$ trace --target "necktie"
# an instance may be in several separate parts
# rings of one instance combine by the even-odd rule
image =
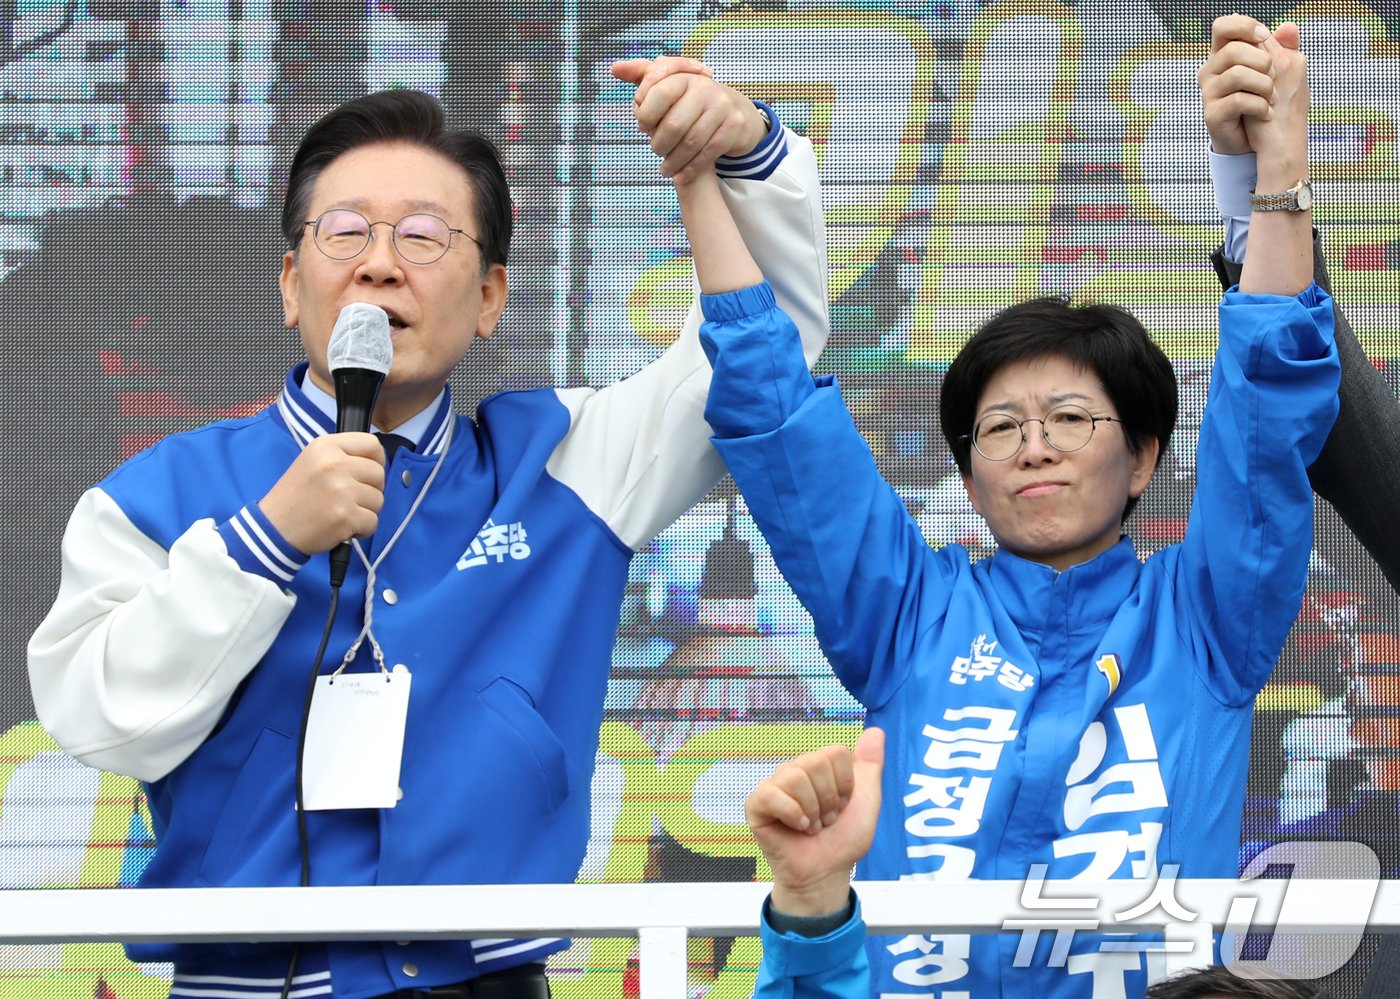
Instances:
[[[411,440],[399,434],[383,432],[376,433],[385,451],[385,468],[392,464],[395,452],[402,447],[414,452],[415,446]]]

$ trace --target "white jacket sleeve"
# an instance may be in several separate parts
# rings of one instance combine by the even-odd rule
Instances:
[[[166,551],[135,528],[117,504],[101,489],[86,492],[71,515],[63,542],[61,583],[54,605],[29,642],[29,676],[39,722],[69,754],[89,765],[149,781],[163,777],[199,746],[215,726],[233,692],[269,648],[292,609],[295,597],[267,579],[242,571],[228,554],[212,520],[199,520]]]
[[[725,470],[709,439],[711,431],[703,416],[711,371],[697,337],[702,320],[697,293],[678,339],[659,358],[634,375],[604,390],[574,389],[558,392],[573,421],[568,436],[551,457],[548,467],[552,476],[574,490],[626,545],[638,550],[708,492]],[[788,153],[779,168],[765,180],[723,180],[724,195],[751,253],[774,290],[778,305],[794,320],[801,334],[808,366],[814,363],[829,333],[826,247],[815,156],[807,139],[787,133]]]

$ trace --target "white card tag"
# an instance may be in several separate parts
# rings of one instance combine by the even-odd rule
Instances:
[[[406,667],[399,663],[388,677],[381,671],[318,677],[309,716],[303,759],[303,800],[306,810],[394,808],[399,798],[399,781],[411,677]]]

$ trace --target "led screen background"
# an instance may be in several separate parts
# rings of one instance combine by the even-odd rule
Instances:
[[[455,383],[464,407],[498,388],[610,383],[657,356],[689,299],[688,259],[673,195],[631,120],[631,92],[607,73],[613,59],[678,51],[705,59],[722,79],[768,101],[818,148],[830,247],[833,337],[820,369],[835,373],[881,465],[934,545],[957,541],[983,552],[991,539],[964,499],[934,421],[940,374],[970,329],[994,308],[1033,294],[1064,293],[1127,305],[1144,320],[1177,366],[1184,406],[1176,441],[1130,527],[1143,553],[1179,537],[1188,508],[1219,290],[1206,258],[1219,240],[1194,77],[1218,3],[793,2],[471,3],[250,0],[0,0],[0,327],[8,344],[0,402],[11,435],[3,514],[7,591],[0,702],[0,887],[129,885],[150,853],[148,824],[136,784],[67,761],[33,722],[22,649],[55,593],[58,538],[76,497],[118,462],[166,434],[265,406],[300,350],[277,301],[281,182],[294,144],[311,121],[341,101],[381,87],[408,86],[441,96],[455,122],[479,126],[500,143],[513,185],[518,220],[507,314],[494,339],[474,349]],[[762,878],[742,822],[742,796],[780,757],[855,732],[862,713],[835,681],[731,485],[723,485],[634,560],[602,731],[586,880]],[[1371,357],[1388,378],[1400,377],[1400,221],[1395,160],[1400,14],[1391,2],[1337,2],[1243,8],[1265,19],[1301,19],[1313,83],[1316,214],[1338,297]],[[1347,706],[1367,667],[1399,663],[1394,595],[1330,510],[1321,507],[1309,596],[1274,680],[1259,701],[1245,836],[1257,844],[1371,786],[1389,791],[1387,757],[1355,746]],[[115,946],[0,948],[0,996],[163,995],[162,969],[126,966]],[[556,960],[556,994],[613,997],[636,988],[630,941],[584,941]],[[695,994],[746,995],[756,957],[754,941],[691,945]],[[1388,872],[1397,865],[1392,821],[1350,831],[1376,847]],[[1364,968],[1338,975],[1336,993],[1354,994]]]

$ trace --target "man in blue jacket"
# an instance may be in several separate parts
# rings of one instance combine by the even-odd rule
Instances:
[[[80,498],[65,534],[60,592],[28,650],[38,720],[79,761],[145,780],[158,847],[140,882],[147,887],[572,882],[587,845],[590,785],[613,640],[631,555],[713,487],[722,471],[702,415],[709,368],[697,342],[698,305],[672,347],[632,378],[598,390],[579,387],[503,393],[483,402],[474,419],[455,413],[446,381],[474,341],[491,335],[505,305],[512,212],[505,174],[490,142],[449,126],[433,97],[391,90],[348,102],[312,126],[293,160],[283,214],[286,250],[279,280],[286,325],[298,329],[307,357],[288,374],[277,403],[259,414],[172,436],[128,461]],[[689,59],[619,63],[615,74],[636,87],[637,122],[680,190],[703,171],[707,190],[770,274],[769,293],[799,320],[814,358],[827,332],[826,267],[815,158],[808,142]],[[145,945],[127,948],[134,960],[174,962],[173,994],[350,999],[456,996],[531,999],[548,995],[542,960],[568,943],[557,939],[329,943],[303,946]],[[393,361],[372,411],[373,430],[398,436],[400,447],[368,433],[338,433],[327,345],[339,314],[358,302],[383,308],[392,330]],[[321,676],[310,707],[343,713],[308,729],[302,710],[319,645],[329,653],[322,672],[345,668],[335,687]],[[326,553],[351,537],[357,540],[336,616]],[[362,742],[397,768],[345,765]],[[744,303],[716,293],[717,306],[743,311]],[[374,696],[346,705],[343,690]]]

